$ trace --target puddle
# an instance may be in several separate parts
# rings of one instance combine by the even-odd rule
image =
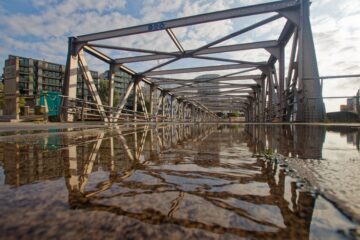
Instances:
[[[335,157],[338,151],[347,152],[342,161],[354,160],[354,168],[347,171],[356,173],[359,162],[359,141],[358,128],[345,134],[333,129],[319,128],[275,127],[256,125],[215,125],[211,124],[173,125],[130,127],[115,127],[33,137],[33,141],[27,142],[18,139],[0,141],[0,223],[0,238],[30,238],[87,239],[112,238],[161,239],[207,238],[222,239],[264,238],[293,239],[346,239],[354,237],[354,229],[359,227],[330,202],[296,176],[301,174],[290,174],[287,164],[279,165],[260,156],[267,149],[300,161],[316,161],[316,163],[303,163],[307,169],[314,170],[313,177],[319,180],[321,188],[327,187],[322,182],[333,181],[328,173],[339,164]],[[348,193],[357,184],[353,182],[342,188],[346,193],[335,193],[336,200],[347,197],[357,197]],[[349,206],[356,205],[357,198],[346,201]],[[336,184],[332,191],[338,191]]]
[[[277,153],[287,157],[287,164],[302,176],[309,180],[311,184],[321,190],[328,198],[333,200],[340,206],[359,221],[360,211],[360,143],[360,127],[335,126],[278,125],[247,125],[246,130],[252,139],[252,149],[259,154],[267,149],[274,153]]]

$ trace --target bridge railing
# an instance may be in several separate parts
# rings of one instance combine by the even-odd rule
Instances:
[[[62,104],[61,110],[75,116],[76,120],[82,120],[80,121],[89,120],[99,120],[103,118],[103,113],[108,117],[106,118],[113,122],[120,121],[134,121],[138,122],[161,121],[170,121],[175,119],[170,119],[168,115],[155,114],[157,113],[152,114],[146,113],[142,111],[134,111],[130,109],[123,108],[119,117],[115,117],[118,107],[111,107],[107,105],[102,105],[79,98],[73,98],[68,96],[60,95],[63,101],[67,101],[66,105]],[[190,121],[190,118],[185,118],[184,121]],[[101,105],[104,110],[100,110],[99,107]]]
[[[359,115],[360,111],[360,74],[354,74],[352,75],[321,76],[316,78],[305,78],[302,80],[307,81],[320,80],[320,84],[322,96],[316,97],[306,97],[301,93],[301,89],[299,90],[294,86],[289,86],[289,88],[284,91],[283,99],[286,99],[286,104],[281,108],[281,103],[276,103],[270,104],[269,102],[265,102],[267,107],[265,115],[266,115],[266,120],[270,121],[276,117],[281,118],[285,118],[290,115],[292,119],[287,120],[295,120],[295,117],[298,110],[298,105],[301,101],[305,107],[315,105],[311,102],[316,101],[323,100],[324,102],[335,101],[338,106],[340,112],[340,105],[344,105],[347,104],[346,99],[353,99],[353,105],[352,109],[344,109],[344,111],[351,112]],[[327,96],[329,95],[324,96],[324,90],[327,87],[324,87],[326,80],[339,80],[342,79],[358,79],[358,84],[355,84],[353,91],[356,92],[357,90],[357,94],[353,95],[341,94],[341,89],[336,90],[339,95]],[[343,104],[339,103],[341,99],[344,99]],[[272,109],[270,114],[269,109]],[[289,109],[292,111],[289,114]]]

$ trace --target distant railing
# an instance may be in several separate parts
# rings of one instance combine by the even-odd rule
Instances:
[[[281,108],[280,103],[274,103],[270,105],[270,103],[266,101],[266,106],[269,106],[272,110],[273,116],[267,115],[267,120],[271,120],[275,116],[283,117],[288,114],[286,111],[288,107],[295,105],[301,101],[310,102],[308,101],[323,99],[323,100],[330,99],[342,99],[355,98],[360,96],[354,95],[349,95],[333,96],[311,97],[305,97],[300,94],[294,92],[296,90],[295,86],[289,86],[293,89],[288,89],[284,91],[284,99],[288,100],[293,98],[293,100],[290,104],[288,103]],[[356,87],[359,89],[354,89],[354,91],[360,89],[360,74],[354,74],[352,75],[343,75],[325,76],[321,76],[313,78],[307,77],[302,79],[306,81],[315,80],[315,79],[320,80],[321,91],[323,95],[323,90],[324,80],[342,79],[347,78],[359,78],[359,83]],[[357,106],[357,114],[359,114],[360,106]],[[297,112],[295,108],[290,114],[294,114]],[[298,94],[298,98],[294,98],[294,94]],[[299,89],[299,93],[302,91]]]
[[[125,108],[122,109],[119,117],[114,117],[119,109],[118,107],[111,107],[107,105],[103,105],[97,104],[93,102],[86,101],[83,99],[78,98],[74,98],[67,96],[61,95],[59,96],[63,98],[63,102],[66,98],[70,104],[64,105],[61,106],[62,110],[75,115],[79,119],[84,120],[88,117],[92,117],[100,119],[103,117],[102,113],[105,113],[108,119],[124,121],[128,121],[129,120],[134,121],[135,118],[139,122],[157,121],[157,120],[161,121],[174,120],[176,119],[169,119],[169,116],[158,114],[154,113],[154,114],[146,113],[142,111],[135,111]],[[100,105],[104,109],[103,111],[99,110]],[[187,118],[183,120],[190,120],[190,118]]]

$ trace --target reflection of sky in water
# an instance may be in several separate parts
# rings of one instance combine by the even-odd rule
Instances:
[[[340,200],[345,207],[350,209],[360,215],[360,183],[360,153],[357,147],[359,139],[359,131],[347,132],[348,128],[344,127],[338,129],[335,131],[326,131],[325,139],[322,145],[322,156],[321,160],[313,159],[304,159],[302,164],[297,164],[297,168],[302,168],[311,175],[310,177],[312,184],[320,188],[321,190],[330,195],[333,200]]]
[[[327,131],[326,134],[325,140],[323,144],[323,149],[322,153],[324,159],[331,160],[356,159],[360,160],[360,153],[356,147],[357,143],[356,142],[359,137],[357,132],[353,133],[342,134],[338,132]]]
[[[335,208],[327,201],[323,197],[319,196],[316,200],[313,213],[312,218],[310,229],[310,239],[320,239],[319,236],[321,236],[321,239],[335,239],[333,235],[336,231],[337,228],[354,228],[356,225],[350,222],[347,218],[343,217],[339,210]],[[337,234],[336,239],[342,239],[339,234],[338,236]],[[348,238],[343,237],[344,240]]]

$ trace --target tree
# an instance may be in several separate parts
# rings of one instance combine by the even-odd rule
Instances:
[[[215,114],[219,117],[223,118],[227,115],[223,112],[218,112]]]
[[[104,80],[102,79],[100,80],[99,89],[99,95],[101,100],[103,104],[103,105],[107,105],[109,100],[108,101],[109,93],[109,84],[108,80]],[[119,104],[120,98],[120,94],[118,90],[114,89],[114,95],[113,106],[117,106]]]

